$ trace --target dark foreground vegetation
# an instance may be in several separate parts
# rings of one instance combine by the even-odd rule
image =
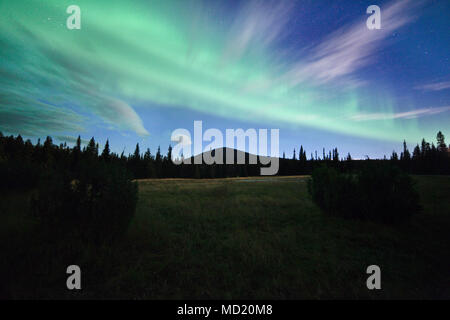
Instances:
[[[0,133],[0,190],[6,193],[19,190],[30,194],[30,215],[34,217],[40,226],[41,234],[50,240],[62,242],[66,239],[77,239],[94,243],[113,241],[120,238],[127,228],[134,214],[137,200],[137,185],[131,181],[132,176],[124,165],[111,158],[107,149],[99,158],[98,147],[93,142],[82,150],[79,142],[73,149],[64,146],[57,147],[52,143],[52,139],[48,137],[43,145],[39,143],[34,146],[28,139],[25,143],[21,137],[3,137]]]
[[[322,210],[330,214],[347,218],[355,218],[364,219],[386,223],[401,223],[420,211],[419,194],[414,188],[413,181],[410,176],[403,172],[397,167],[389,163],[380,163],[376,164],[368,162],[365,166],[350,173],[342,173],[334,168],[325,166],[317,168],[313,171],[312,176],[308,183],[308,190],[314,200]]]
[[[34,219],[28,216],[30,194],[17,192],[1,195],[0,249],[2,256],[0,263],[2,298],[136,298],[141,299],[182,298],[262,298],[288,299],[301,298],[321,299],[330,298],[370,299],[417,298],[450,298],[448,283],[450,276],[450,204],[448,198],[450,191],[450,176],[413,176],[423,209],[422,213],[412,216],[409,222],[393,226],[356,219],[344,219],[324,214],[312,201],[307,191],[307,178],[276,177],[205,180],[139,180],[139,198],[135,216],[121,240],[113,245],[100,245],[86,244],[77,256],[70,253],[71,241],[44,243],[32,232],[37,226]],[[66,289],[66,267],[71,264],[78,264],[82,271],[82,291],[74,292]],[[366,267],[372,264],[380,265],[382,275],[382,290],[369,291],[366,287]]]

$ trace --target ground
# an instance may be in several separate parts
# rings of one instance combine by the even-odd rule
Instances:
[[[172,179],[139,181],[139,199],[136,215],[124,239],[117,246],[101,248],[88,247],[80,261],[64,261],[58,254],[24,240],[34,223],[19,213],[27,211],[26,195],[11,194],[2,196],[0,208],[3,212],[0,234],[1,248],[6,253],[0,266],[4,276],[8,276],[3,294],[12,298],[87,298],[190,299],[204,298],[225,299],[315,299],[338,298],[362,299],[421,298],[450,298],[450,199],[450,176],[415,176],[414,180],[420,193],[423,212],[402,226],[388,226],[377,223],[331,217],[322,213],[307,193],[307,177],[217,179],[213,180],[190,180]],[[80,265],[82,272],[82,291],[76,293],[65,290],[65,269],[70,263]],[[382,290],[369,291],[366,286],[366,267],[373,264],[380,266]],[[35,254],[29,253],[33,245]]]

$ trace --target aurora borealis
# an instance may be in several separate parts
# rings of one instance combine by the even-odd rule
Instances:
[[[280,147],[288,153],[302,142],[309,152],[333,145],[360,158],[366,153],[373,157],[389,153],[405,139],[411,143],[410,148],[423,137],[433,141],[437,130],[445,131],[450,121],[450,3],[443,1],[261,1],[112,1],[19,0],[0,2],[0,131],[34,138],[49,135],[62,138],[81,135],[85,140],[93,136],[103,142],[110,137],[114,149],[132,151],[136,142],[153,149],[160,144],[163,150],[170,142],[170,132],[180,127],[192,129],[192,120],[202,120],[209,126],[236,128],[280,128]],[[368,30],[366,8],[373,3],[381,7],[382,30]],[[66,8],[74,3],[81,8],[81,30],[68,30]]]

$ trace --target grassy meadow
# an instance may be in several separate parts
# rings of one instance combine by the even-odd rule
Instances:
[[[85,246],[76,261],[66,250],[70,243],[43,245],[33,233],[35,221],[27,215],[29,194],[3,194],[0,199],[0,247],[2,254],[0,265],[3,280],[0,285],[0,296],[8,298],[64,298],[197,299],[336,299],[450,298],[450,176],[415,176],[416,186],[420,192],[423,211],[408,223],[398,226],[389,226],[377,223],[331,217],[323,214],[313,202],[307,192],[307,177],[244,178],[205,180],[158,179],[139,180],[139,199],[135,216],[124,239],[113,247]],[[66,267],[71,264],[78,264],[82,271],[82,291],[74,292],[66,290]],[[366,267],[373,264],[380,265],[382,290],[369,291],[366,286]]]

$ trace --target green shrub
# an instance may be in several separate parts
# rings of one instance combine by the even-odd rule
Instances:
[[[353,174],[340,173],[335,168],[322,167],[315,169],[308,184],[308,189],[314,201],[326,212],[333,215],[351,218],[365,219],[387,223],[397,223],[408,219],[420,210],[419,197],[409,176],[396,167],[382,164],[367,164],[364,168]]]
[[[36,165],[24,161],[16,160],[7,160],[0,158],[0,191],[5,192],[9,192],[15,190],[28,190],[36,186],[37,182],[39,178],[39,171]]]
[[[84,169],[76,176],[66,171],[55,171],[41,179],[36,195],[32,199],[32,214],[38,218],[40,230],[54,241],[64,241],[68,239],[74,242],[78,241],[97,244],[115,241],[121,237],[127,229],[135,211],[137,200],[137,185],[130,180],[125,170],[116,166],[105,166],[98,162],[91,167]]]

